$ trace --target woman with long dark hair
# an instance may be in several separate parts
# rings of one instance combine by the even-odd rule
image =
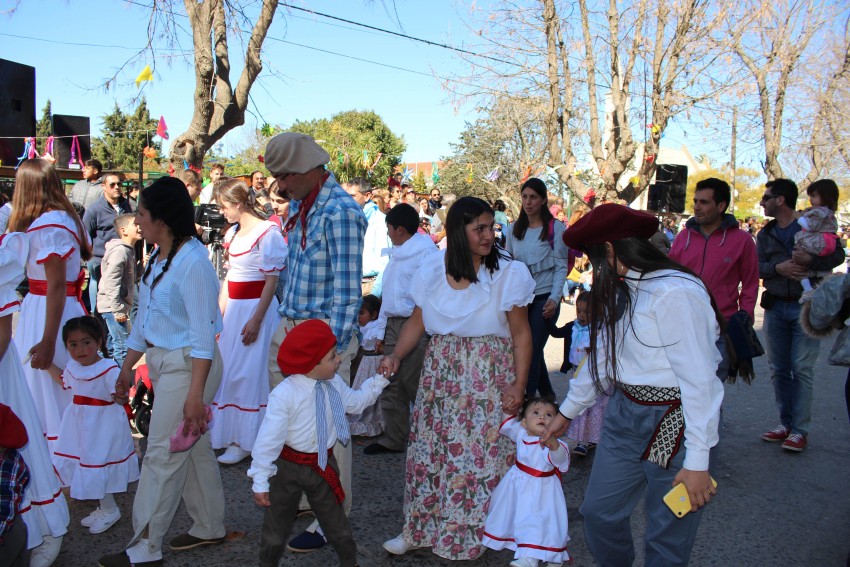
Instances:
[[[502,411],[517,412],[524,398],[531,347],[526,306],[531,302],[534,283],[523,263],[511,261],[493,245],[495,239],[493,209],[479,198],[465,197],[454,203],[446,216],[447,251],[426,256],[411,283],[411,295],[416,305],[410,318],[404,325],[392,354],[383,359],[380,370],[386,375],[394,373],[425,331],[431,335],[414,408],[407,458],[403,534],[384,543],[385,550],[398,555],[418,547],[431,547],[435,554],[453,560],[474,559],[480,555],[486,509],[491,492],[512,463],[514,448],[508,439],[499,435]]]
[[[9,232],[27,232],[29,244],[26,271],[29,282],[29,292],[22,303],[21,314],[15,334],[15,341],[21,359],[30,359],[30,363],[24,365],[24,372],[42,423],[42,431],[51,450],[57,438],[63,413],[71,400],[71,394],[53,381],[47,371],[53,363],[63,368],[69,359],[61,337],[61,328],[67,320],[87,314],[80,298],[83,275],[80,262],[91,257],[91,246],[86,232],[79,217],[64,192],[62,183],[52,164],[42,159],[24,161],[17,171],[12,214],[9,223]]]
[[[224,498],[218,463],[211,446],[206,405],[212,400],[221,380],[222,366],[215,337],[222,331],[222,319],[218,304],[219,282],[204,245],[195,237],[193,204],[185,185],[176,178],[162,177],[140,193],[136,222],[144,239],[155,246],[140,283],[138,312],[127,344],[128,350],[115,390],[124,393],[129,390],[134,367],[144,353],[156,396],[156,407],[151,417],[147,446],[133,507],[134,536],[129,547],[120,553],[101,557],[100,567],[150,566],[162,564],[161,544],[182,498],[194,523],[189,532],[173,537],[169,546],[176,551],[224,541]],[[187,451],[171,453],[169,439],[179,426],[183,435],[199,435],[197,442]]]
[[[216,200],[225,219],[233,225],[225,234],[224,245],[227,249],[230,267],[218,302],[223,316],[223,330],[218,341],[224,364],[222,381],[212,405],[213,415],[211,437],[212,447],[228,449],[217,460],[223,464],[234,464],[249,456],[264,416],[269,394],[269,378],[266,358],[273,335],[280,321],[276,291],[280,272],[284,267],[288,250],[278,225],[265,217],[250,188],[240,179],[225,181],[218,189]]]
[[[526,392],[527,397],[534,397],[539,390],[540,397],[554,401],[555,394],[550,382],[544,355],[544,350],[551,328],[558,318],[564,283],[567,275],[568,250],[562,239],[565,228],[564,224],[555,221],[548,207],[548,193],[545,184],[540,179],[530,178],[523,185],[521,191],[522,206],[518,218],[508,229],[505,247],[515,260],[522,262],[527,266],[535,282],[534,299],[528,309],[529,324],[532,335],[532,355]]]
[[[567,431],[573,418],[593,405],[598,394],[611,396],[581,511],[589,549],[600,565],[632,565],[635,555],[629,520],[635,506],[646,491],[646,565],[686,565],[689,559],[703,507],[716,491],[709,476],[709,451],[718,441],[719,412],[724,390],[717,373],[722,356],[718,345],[723,321],[703,283],[693,272],[669,259],[647,241],[658,230],[656,217],[615,204],[602,204],[591,211],[566,232],[563,240],[572,248],[585,250],[593,266],[593,286],[590,292],[590,353],[576,374],[558,415],[540,441]],[[685,483],[693,512],[679,519],[665,506],[663,498],[673,485]]]

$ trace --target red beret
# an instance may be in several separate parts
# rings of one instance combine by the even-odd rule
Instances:
[[[328,323],[317,319],[311,319],[297,325],[287,333],[280,347],[277,357],[279,368],[284,376],[296,374],[306,374],[313,370],[322,359],[338,343]]]
[[[8,449],[20,449],[28,443],[28,435],[22,422],[9,406],[0,403],[0,447]]]
[[[392,176],[391,175],[388,179],[388,187],[400,187],[401,183],[396,179]]]
[[[631,237],[649,239],[658,229],[658,219],[651,214],[633,209],[622,205],[610,203],[597,206],[568,228],[563,235],[563,241],[569,248],[580,249],[589,245],[625,239]]]

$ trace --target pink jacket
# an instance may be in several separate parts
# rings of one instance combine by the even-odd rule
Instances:
[[[694,271],[704,282],[714,298],[719,310],[727,319],[740,310],[744,310],[753,321],[759,283],[758,260],[755,243],[749,233],[738,228],[737,220],[730,214],[724,214],[721,226],[706,238],[699,229],[694,218],[689,219],[685,228],[675,238],[669,253],[670,258]]]

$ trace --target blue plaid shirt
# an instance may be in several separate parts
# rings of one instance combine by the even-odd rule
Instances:
[[[20,507],[23,500],[23,494],[29,483],[30,475],[21,455],[15,449],[7,449],[0,454],[0,539],[11,527],[20,511]]]
[[[327,318],[337,340],[339,350],[345,350],[352,338],[356,336],[357,317],[361,299],[362,254],[367,222],[361,207],[344,191],[331,173],[307,216],[307,243],[305,249],[300,247],[302,226],[300,220],[290,233],[290,245],[287,266],[287,278],[279,311],[282,316],[294,319]],[[294,201],[289,215],[298,216],[297,205]]]

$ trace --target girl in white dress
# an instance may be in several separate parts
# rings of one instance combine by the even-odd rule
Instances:
[[[91,315],[70,319],[62,329],[63,341],[72,359],[62,370],[54,365],[50,370],[52,377],[73,393],[73,400],[63,416],[60,433],[53,452],[53,462],[63,486],[70,486],[71,498],[82,500],[100,499],[100,506],[80,522],[94,534],[104,532],[118,521],[121,515],[112,494],[126,492],[128,483],[139,480],[139,465],[126,413],[123,406],[116,403],[113,398],[120,369],[113,360],[101,358],[104,336],[102,325]]]
[[[228,448],[217,460],[224,464],[235,464],[249,456],[266,409],[270,385],[267,357],[272,337],[280,321],[276,291],[280,272],[284,267],[288,250],[277,224],[266,220],[248,186],[239,180],[230,180],[218,189],[217,199],[221,210],[228,222],[235,224],[225,235],[230,267],[220,297],[219,304],[223,317],[223,330],[218,341],[224,366],[222,381],[212,404],[211,442],[213,448]]]
[[[492,493],[482,544],[494,550],[509,549],[515,550],[515,558],[510,567],[537,567],[540,561],[545,561],[549,567],[556,567],[569,560],[566,544],[569,540],[567,509],[560,476],[569,469],[569,452],[566,444],[554,437],[542,444],[539,438],[557,414],[557,406],[540,398],[528,400],[519,416],[510,416],[501,424],[500,433],[516,442],[516,462]]]
[[[46,441],[43,436],[41,422],[25,379],[20,358],[12,339],[12,314],[20,309],[20,299],[15,290],[17,284],[23,279],[28,247],[26,236],[20,233],[8,233],[0,236],[0,400],[9,406],[24,424],[30,441],[20,451],[30,471],[30,482],[24,493],[24,499],[21,506],[21,515],[27,527],[27,549],[33,549],[30,564],[36,567],[50,565],[58,554],[62,539],[70,522],[67,503],[61,489],[59,478],[54,471]]]
[[[367,380],[379,373],[379,367],[382,357],[376,349],[379,340],[377,320],[379,316],[381,305],[381,299],[373,295],[369,294],[364,296],[358,315],[358,323],[360,327],[361,335],[360,347],[363,355],[356,372],[352,388],[356,390]],[[383,432],[383,418],[380,403],[376,402],[359,414],[347,414],[350,434],[371,437],[379,435]]]
[[[58,436],[62,416],[71,399],[71,393],[53,381],[46,370],[53,364],[63,368],[68,360],[68,355],[60,338],[60,331],[66,320],[87,314],[80,297],[83,275],[80,261],[90,259],[91,248],[88,236],[78,216],[64,192],[61,181],[53,166],[45,160],[36,159],[23,162],[17,171],[12,215],[9,222],[9,232],[27,232],[29,247],[26,263],[26,273],[29,280],[29,292],[21,305],[21,315],[15,333],[15,342],[21,359],[30,359],[30,363],[24,366],[24,373],[41,422],[42,431],[51,450]]]

